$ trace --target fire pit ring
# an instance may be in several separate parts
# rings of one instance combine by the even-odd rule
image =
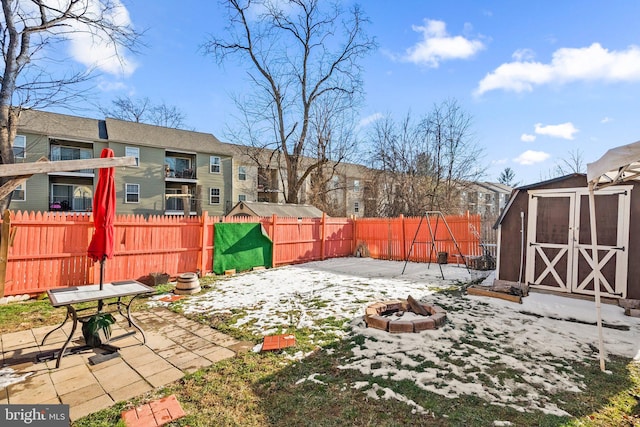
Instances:
[[[425,304],[418,302],[410,296],[405,300],[392,300],[381,302],[377,302],[368,306],[365,311],[364,319],[367,326],[392,333],[419,332],[425,330],[433,330],[443,325],[446,319],[446,311],[437,305]],[[421,315],[410,320],[394,319],[387,316],[393,313],[410,312]]]

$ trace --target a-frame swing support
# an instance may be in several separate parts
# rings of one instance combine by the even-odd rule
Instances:
[[[404,274],[408,261],[411,255],[423,221],[426,217],[430,240],[429,267],[431,263],[431,257],[435,251],[437,254],[436,241],[435,237],[436,235],[439,221],[442,220],[455,247],[462,259],[468,272],[470,272],[465,256],[463,255],[457,242],[444,216],[441,211],[427,211],[421,218],[417,228],[409,250],[407,254],[402,272]],[[436,219],[435,228],[432,228],[430,219],[435,216]],[[440,262],[438,264],[443,281],[445,279]]]

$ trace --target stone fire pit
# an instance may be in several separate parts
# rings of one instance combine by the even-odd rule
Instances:
[[[368,306],[365,311],[364,319],[368,327],[376,328],[382,330],[392,333],[419,332],[424,330],[435,329],[443,325],[446,319],[446,311],[437,305],[421,304],[410,296],[405,300],[393,300],[375,303]]]

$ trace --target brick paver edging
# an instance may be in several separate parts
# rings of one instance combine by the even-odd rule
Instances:
[[[364,319],[368,327],[379,329],[393,333],[414,332],[418,332],[430,329],[435,329],[444,324],[446,317],[446,311],[438,306],[418,303],[413,300],[413,305],[417,305],[415,310],[411,302],[407,300],[391,300],[393,301],[378,302],[366,307]],[[386,315],[397,312],[415,312],[420,311],[427,315],[411,320],[393,320]]]
[[[127,411],[122,412],[121,416],[127,427],[146,427],[161,426],[169,422],[182,417],[186,415],[174,394],[172,395],[149,403]]]

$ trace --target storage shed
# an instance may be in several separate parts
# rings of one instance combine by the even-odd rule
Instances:
[[[230,217],[235,216],[262,217],[270,217],[274,215],[281,217],[308,218],[319,218],[323,216],[323,212],[319,209],[311,205],[274,203],[241,201],[234,206],[226,216]]]
[[[586,174],[573,174],[567,176],[516,188],[495,226],[498,230],[498,248],[496,272],[496,279],[529,284],[533,288],[545,289],[559,292],[594,295],[589,205],[589,192]],[[601,271],[600,288],[602,297],[626,299],[640,299],[640,239],[640,181],[631,180],[596,190],[595,195],[595,215],[597,222],[598,263]]]

